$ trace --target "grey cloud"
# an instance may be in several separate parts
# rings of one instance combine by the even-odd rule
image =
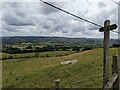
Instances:
[[[65,28],[65,27],[69,27],[70,25],[70,20],[67,15],[63,15],[65,14],[61,15],[63,14],[59,15],[61,14],[57,15],[59,13],[56,13],[56,15],[57,16],[51,15],[48,17],[47,17],[46,21],[43,22],[46,22],[41,25],[44,26],[45,30],[47,25],[48,28],[49,26],[48,30],[52,32],[57,31],[63,31],[61,30],[66,31],[64,30]],[[61,17],[65,17],[66,18],[61,18]],[[66,29],[66,30],[67,30],[68,29]]]
[[[75,26],[74,28],[73,26],[72,32],[77,32],[75,33],[80,32],[84,32],[84,29],[86,29],[81,26]],[[79,25],[79,24],[78,23],[78,25]]]
[[[76,28],[72,31],[76,32],[80,32],[81,30],[78,28]]]
[[[35,24],[30,20],[22,19],[18,17],[12,16],[4,16],[3,20],[8,24],[14,26],[25,26],[29,25],[34,26]]]
[[[56,31],[58,31],[62,30],[62,26],[57,26],[53,29]]]
[[[26,15],[24,13],[20,12],[16,12],[16,15],[22,18],[25,18]]]
[[[2,30],[5,30],[9,32],[16,32],[16,28],[7,24],[4,22],[2,24]]]
[[[17,3],[12,2],[14,3],[5,3],[3,4],[3,8],[4,12],[3,13],[3,20],[8,24],[14,26],[29,26],[27,25],[32,26],[34,26],[36,23],[36,19],[35,21],[36,18],[34,13],[31,12],[35,10],[32,10],[30,13],[29,7],[25,6],[28,4],[24,3],[20,3],[16,2]]]
[[[110,10],[106,10],[105,9],[101,10],[96,16],[89,17],[89,20],[91,20],[95,22],[95,23],[99,25],[104,26],[104,22],[107,18],[108,19],[111,21],[112,24],[112,22],[117,23],[117,16],[118,18],[117,13],[117,9],[113,9],[109,11]],[[95,26],[96,25],[88,24],[88,29],[92,30],[96,30],[100,28]],[[114,17],[111,17],[112,16]]]
[[[48,26],[43,26],[43,28],[47,29],[51,28]]]
[[[42,5],[39,10],[40,10],[40,14],[42,12],[44,14],[49,14],[58,12],[60,11],[56,9],[43,3],[39,4]],[[55,4],[57,3],[53,2],[50,4],[57,5]]]
[[[98,4],[99,8],[106,7],[106,4],[103,2],[99,2]]]
[[[67,33],[70,32],[66,29],[65,31],[63,28],[62,33]]]
[[[7,30],[9,32],[15,32],[16,35],[20,33],[20,31],[26,33],[23,35],[30,35],[28,34],[35,35],[54,35],[55,31],[56,32],[58,36],[59,34],[65,36],[76,36],[80,37],[80,34],[82,37],[82,35],[86,37],[89,36],[89,37],[94,35],[93,34],[91,30],[95,30],[100,28],[93,25],[87,23],[87,27],[85,24],[86,23],[81,20],[77,19],[71,16],[61,12],[53,8],[42,3],[32,3],[28,5],[27,4],[15,3],[7,3],[9,4],[5,6],[3,18],[4,23],[2,23],[7,25],[3,25],[3,29]],[[77,15],[90,20],[93,21],[98,24],[103,25],[104,20],[110,18],[112,22],[116,22],[116,11],[112,9],[110,11],[106,10],[104,10],[104,5],[105,6],[103,3],[99,3],[99,5],[103,7],[102,9],[100,8],[99,7],[99,12],[95,11],[98,13],[94,16],[89,16],[93,13],[88,12],[89,9],[81,10],[80,9],[80,13],[78,7],[75,8],[76,11],[75,12]],[[53,4],[69,11],[74,13],[74,11],[67,10],[69,9],[67,8],[65,8],[63,4],[55,3],[51,3]],[[34,29],[35,25],[34,27],[35,24],[37,29]],[[64,5],[67,7],[67,3]],[[69,6],[70,8],[71,10],[71,6]],[[27,26],[30,25],[31,27]],[[87,13],[88,15],[88,16],[86,15]],[[23,30],[25,29],[26,31]]]
[[[94,25],[88,24],[88,28],[87,26],[88,30],[98,30],[100,27]]]
[[[8,2],[8,3],[11,7],[16,8],[20,6],[21,5],[17,2]]]

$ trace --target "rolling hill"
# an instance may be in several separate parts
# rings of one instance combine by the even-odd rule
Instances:
[[[103,66],[103,49],[99,48],[97,49],[95,49],[82,52],[64,56],[60,57],[39,58],[32,58],[26,59],[28,58],[19,59],[7,60],[3,61],[2,66],[3,64],[3,88],[44,88],[53,88],[54,86],[54,82],[56,79],[60,79],[63,87],[68,88],[102,88],[102,84]],[[111,48],[110,51],[110,70],[112,69],[111,68],[112,56],[117,54],[118,53],[118,49],[116,48]],[[74,59],[78,60],[78,62],[74,64],[63,65],[59,64],[63,61],[69,60],[73,60]],[[110,75],[111,75],[111,71],[110,71]]]

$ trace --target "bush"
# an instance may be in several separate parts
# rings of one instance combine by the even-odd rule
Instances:
[[[11,57],[10,55],[8,59],[13,59],[12,55]]]
[[[39,53],[37,52],[35,52],[35,57],[38,57],[39,55]]]
[[[46,55],[46,57],[51,57],[48,55]]]
[[[2,57],[2,60],[6,60],[7,58],[8,57],[4,57],[3,59]]]
[[[120,44],[113,44],[113,47],[120,47]]]
[[[74,46],[73,48],[72,46],[72,51],[76,51],[77,54],[80,50],[80,47],[76,46]]]
[[[27,46],[26,49],[33,49],[33,47],[31,46]]]
[[[22,53],[22,50],[18,48],[9,48],[4,51],[4,52],[12,54],[18,53]]]
[[[85,48],[81,51],[91,50],[93,48],[89,47],[83,47]]]

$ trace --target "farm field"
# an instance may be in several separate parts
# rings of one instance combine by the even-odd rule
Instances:
[[[55,57],[67,55],[75,53],[75,51],[49,51],[47,52],[38,52],[38,57]],[[10,59],[14,58],[12,59],[25,58],[34,58],[35,57],[35,53],[26,53],[18,54],[14,54],[2,53],[2,57],[3,61],[5,59],[11,58]]]
[[[53,88],[54,86],[54,82],[56,79],[60,79],[63,87],[68,88],[102,88],[102,84],[103,66],[103,49],[101,48],[97,48],[99,49],[96,49],[85,51],[78,53],[73,54],[59,57],[53,57],[35,58],[29,58],[13,59],[2,61],[3,77],[3,88]],[[112,56],[117,54],[118,52],[118,48],[111,48],[110,51],[110,69],[111,71]],[[67,60],[78,60],[78,62],[74,64],[63,65],[59,64],[63,61],[65,61]],[[111,72],[110,73],[111,75]]]

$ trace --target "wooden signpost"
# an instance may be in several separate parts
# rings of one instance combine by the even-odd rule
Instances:
[[[107,19],[104,23],[104,27],[100,28],[99,30],[100,32],[104,32],[104,52],[103,65],[104,63],[103,68],[103,87],[105,87],[105,86],[109,80],[109,48],[110,34],[110,30],[113,30],[117,28],[117,25],[116,24],[110,25],[110,21],[108,20]]]

